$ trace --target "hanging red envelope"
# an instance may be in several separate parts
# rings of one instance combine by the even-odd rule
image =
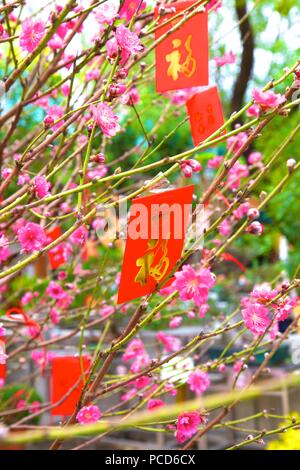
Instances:
[[[207,10],[196,14],[189,19],[175,31],[163,39],[155,48],[156,60],[156,88],[157,92],[202,86],[209,84],[208,51],[208,17]],[[166,7],[172,7],[172,13],[168,13],[160,17],[158,6],[155,11],[155,17],[159,24],[169,20],[194,4],[196,0],[191,1],[179,2]],[[179,15],[178,17],[157,29],[155,35],[155,39],[157,40],[164,35],[179,22],[183,20],[183,15]],[[192,9],[187,13],[192,13]]]
[[[67,395],[64,401],[51,410],[51,414],[57,416],[69,416],[73,414],[81,394],[84,384],[83,377],[82,375],[87,372],[91,364],[92,359],[88,356],[82,356],[82,368],[81,365],[80,357],[69,356],[71,357],[56,357],[52,359],[51,380],[51,403],[54,404],[58,402],[66,395]],[[67,393],[75,386],[71,393]]]
[[[66,256],[64,246],[64,244],[60,244],[48,252],[48,256],[51,268],[52,269],[56,269],[58,268],[66,262]],[[47,232],[47,235],[49,243],[50,243],[54,241],[62,235],[62,232],[61,227],[57,226],[52,230]]]
[[[170,273],[174,268],[181,255],[185,238],[185,234],[189,224],[194,186],[190,186],[135,199],[133,201],[127,228],[127,237],[118,295],[118,304],[132,300],[148,294],[154,291],[157,285],[161,283]],[[173,281],[169,280],[164,287]]]
[[[190,121],[192,135],[195,146],[197,146],[221,127],[224,123],[224,119],[221,101],[218,90],[216,86],[212,86],[201,91],[194,95],[187,103],[187,108]]]

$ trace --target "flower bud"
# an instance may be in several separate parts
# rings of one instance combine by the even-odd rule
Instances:
[[[247,217],[251,219],[255,219],[259,218],[260,214],[259,210],[256,208],[250,208],[247,214]]]
[[[264,229],[263,225],[260,222],[256,221],[250,224],[246,230],[248,233],[259,236],[263,233]]]
[[[287,167],[289,172],[292,173],[294,171],[296,164],[297,163],[295,159],[291,158],[292,159],[287,160]]]
[[[53,117],[49,115],[47,115],[44,120],[44,125],[45,129],[49,129],[54,123],[55,122]]]

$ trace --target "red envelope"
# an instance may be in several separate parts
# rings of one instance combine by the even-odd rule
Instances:
[[[224,123],[224,119],[221,101],[218,90],[216,86],[212,86],[194,95],[187,103],[187,108],[190,121],[192,135],[195,146],[197,146],[221,127]]]
[[[63,402],[51,410],[51,414],[55,416],[68,416],[72,415],[75,409],[83,388],[84,382],[82,379],[82,371],[79,357],[56,357],[52,359],[51,382],[51,403],[54,404],[61,400],[64,395],[78,382],[78,384],[75,389],[71,392]],[[82,364],[84,372],[87,372],[91,364],[92,360],[90,356],[83,356],[82,360]]]
[[[188,226],[194,188],[194,185],[164,192],[149,196],[133,199],[127,230],[127,237],[118,296],[118,304],[132,300],[148,294],[154,291],[157,285],[161,283],[174,268],[181,255],[184,243],[186,230]],[[173,280],[169,280],[164,287],[170,284]]]
[[[58,245],[58,246],[48,252],[48,256],[51,268],[52,269],[56,269],[58,268],[66,262],[64,251],[62,247],[63,246]],[[52,242],[54,241],[62,235],[62,231],[60,226],[56,226],[53,230],[47,232],[47,236],[51,243]]]
[[[168,36],[159,44],[155,47],[156,61],[156,88],[157,92],[161,92],[186,88],[208,85],[209,81],[209,71],[208,62],[209,58],[208,47],[208,16],[207,11],[198,13],[188,20],[177,30]],[[157,7],[155,11],[155,19],[161,23],[168,20],[195,3],[196,0],[181,2],[168,5],[166,7],[175,9],[175,13],[169,13],[159,18],[159,8]],[[156,41],[180,21],[182,21],[183,15],[179,17],[158,29],[155,34]]]

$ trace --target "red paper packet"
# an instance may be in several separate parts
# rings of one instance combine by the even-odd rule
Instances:
[[[190,121],[192,135],[195,146],[197,146],[221,127],[224,123],[224,119],[221,101],[218,90],[216,86],[212,86],[194,95],[187,103],[187,108]]]
[[[118,304],[132,300],[148,294],[154,291],[157,285],[161,283],[173,269],[181,255],[184,243],[186,230],[189,222],[188,217],[191,207],[194,185],[186,187],[167,191],[133,200],[128,226],[126,244],[119,288],[118,299]],[[142,212],[144,216],[139,239],[134,232],[135,226],[139,230],[139,222]],[[172,281],[168,280],[164,287]],[[155,210],[161,208],[161,212]],[[138,210],[141,205],[141,211]]]
[[[67,397],[63,402],[51,410],[51,414],[54,416],[69,416],[73,414],[82,391],[84,384],[82,376],[82,370],[80,361],[80,357],[75,357],[71,356],[69,357],[63,356],[65,357],[56,357],[52,359],[51,380],[51,403],[54,404],[58,402],[74,385],[80,379],[76,387]],[[92,360],[90,356],[83,356],[82,361],[83,371],[87,372],[91,364]]]
[[[48,253],[48,258],[50,263],[51,269],[56,269],[65,264],[66,261],[65,258],[63,250],[61,246],[58,246],[52,250],[51,249]],[[62,232],[61,227],[57,226],[52,230],[47,232],[47,236],[50,241],[51,242],[52,242],[59,238],[62,234]]]
[[[156,63],[156,88],[157,92],[164,92],[170,90],[174,90],[194,87],[208,85],[209,81],[208,52],[208,13],[205,11],[196,14],[188,20],[177,30],[168,36],[160,43],[155,47]],[[169,13],[159,18],[159,8],[157,7],[155,11],[155,19],[161,23],[175,16],[181,11],[194,4],[196,0],[183,2],[173,3],[165,7],[175,9],[175,13]],[[173,21],[157,29],[155,33],[155,39],[157,40],[183,19],[183,16],[180,16]]]

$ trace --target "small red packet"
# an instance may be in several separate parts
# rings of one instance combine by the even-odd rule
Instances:
[[[118,295],[118,304],[132,300],[151,293],[155,290],[156,286],[162,282],[174,268],[181,255],[189,222],[194,186],[192,185],[186,187],[167,191],[140,198],[134,199],[131,208],[127,231],[127,237]],[[170,279],[164,286],[170,285]]]
[[[169,35],[158,44],[155,49],[156,61],[156,88],[157,92],[164,92],[169,90],[173,90],[208,85],[209,81],[208,50],[208,15],[207,10],[196,14],[188,20],[174,32]],[[174,3],[170,5],[166,5],[166,8],[172,8],[172,12],[164,15],[160,17],[158,6],[155,11],[155,18],[160,24],[170,19],[194,4],[196,0],[182,2]],[[155,39],[158,40],[183,19],[183,15],[179,15],[176,19],[157,29],[155,35]],[[192,9],[187,12],[191,13]]]
[[[221,127],[224,123],[224,119],[221,101],[218,90],[216,86],[212,86],[195,94],[187,103],[187,108],[190,121],[192,135],[195,146],[197,146]]]
[[[84,385],[84,381],[82,376],[84,371],[86,378],[87,374],[86,374],[91,364],[92,360],[90,356],[82,356],[82,368],[81,365],[80,357],[68,356],[56,357],[52,359],[51,380],[51,402],[53,405],[61,400],[67,393],[68,395],[64,401],[50,411],[53,416],[71,416],[75,409],[81,394]],[[69,395],[68,393],[74,386],[78,381],[78,383],[72,392]]]
[[[48,256],[51,268],[52,269],[56,269],[58,268],[66,262],[64,251],[62,246],[58,244],[58,246],[48,252]],[[53,242],[57,239],[62,235],[62,231],[60,226],[56,226],[53,230],[47,232],[47,235],[49,243]]]

